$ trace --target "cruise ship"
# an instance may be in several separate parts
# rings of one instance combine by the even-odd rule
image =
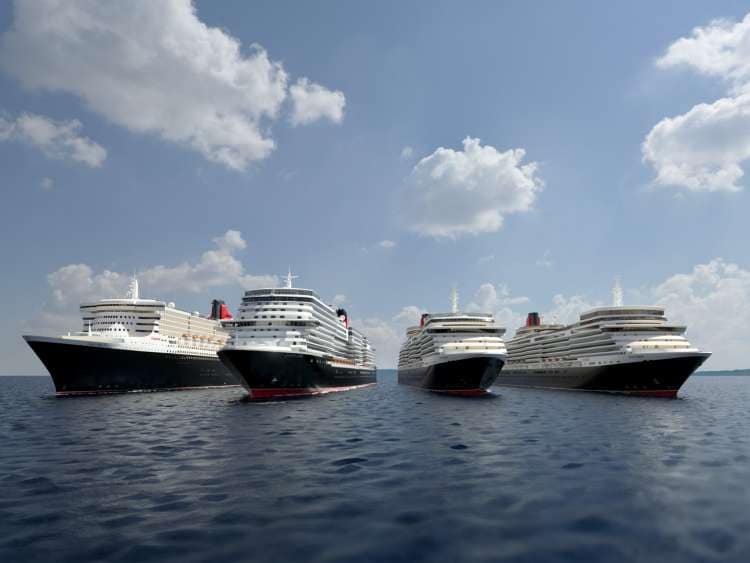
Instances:
[[[350,326],[348,315],[344,309],[335,309],[322,301],[314,290],[293,287],[293,277],[291,271],[287,274],[285,287],[259,289],[246,291],[234,320],[226,323],[232,334],[227,345],[218,352],[219,358],[232,371],[254,400],[299,397],[353,389],[375,384],[376,374],[373,349],[364,335]]]
[[[420,325],[407,328],[407,338],[400,351],[398,366],[398,382],[432,391],[463,396],[485,395],[495,381],[504,365],[507,353],[502,337],[506,329],[496,326],[493,314],[459,312],[457,292],[452,290],[452,313],[422,314]]]
[[[209,318],[177,309],[173,303],[140,298],[138,281],[133,277],[126,298],[106,299],[80,304],[83,323],[83,331],[56,337],[24,335],[23,337],[49,371],[58,395],[71,395],[172,390],[239,385],[237,381],[219,360],[216,353],[226,342],[229,334],[221,324],[232,317],[223,301],[214,300]]]
[[[711,355],[692,346],[685,337],[686,327],[667,322],[664,308],[653,306],[622,306],[622,290],[617,282],[613,290],[613,306],[595,308],[581,314],[578,322],[568,325],[542,323],[538,313],[529,313],[526,323],[507,344],[509,356],[505,367],[496,384],[514,386],[586,390],[645,396],[674,397],[687,379]]]

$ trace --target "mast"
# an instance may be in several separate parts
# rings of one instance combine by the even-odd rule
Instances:
[[[285,287],[290,289],[293,288],[293,279],[294,279],[300,276],[292,275],[291,271],[291,267],[289,267],[287,275],[285,277]]]
[[[456,287],[454,286],[451,291],[451,312],[454,313],[458,313],[459,309],[458,293]]]
[[[129,284],[129,288],[127,294],[127,299],[138,300],[139,298],[139,286],[137,278],[136,279],[135,274],[131,279]]]
[[[612,288],[612,292],[613,306],[616,307],[623,307],[623,291],[621,286],[619,277],[615,277],[614,283]]]

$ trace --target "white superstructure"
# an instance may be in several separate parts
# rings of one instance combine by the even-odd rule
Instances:
[[[140,299],[137,279],[133,278],[126,298],[108,299],[82,303],[80,309],[83,324],[82,331],[56,337],[71,344],[152,352],[198,356],[216,357],[216,351],[226,343],[229,335],[218,320],[206,318],[196,312],[192,313],[177,309],[174,304],[151,299]]]
[[[496,325],[492,314],[478,313],[463,313],[458,311],[458,296],[454,288],[451,297],[452,313],[422,314],[420,325],[409,327],[407,331],[407,339],[400,350],[398,367],[400,370],[425,367],[439,363],[475,357],[496,357],[505,358],[507,351],[502,337],[506,329]]]
[[[541,323],[535,313],[530,314],[526,326],[519,329],[514,337],[507,342],[509,356],[506,365],[506,371],[591,367],[682,357],[702,353],[685,338],[686,326],[668,323],[663,307],[639,306],[622,306],[619,284],[613,291],[615,306],[594,308],[582,314],[579,321],[571,325],[549,324]]]
[[[234,349],[279,352],[292,352],[312,355],[324,358],[333,363],[369,369],[374,369],[374,350],[365,336],[350,326],[346,312],[342,309],[335,309],[321,300],[314,290],[292,287],[293,277],[290,272],[286,277],[286,286],[282,288],[267,288],[246,291],[234,320],[226,324],[232,329],[232,335],[225,349]]]

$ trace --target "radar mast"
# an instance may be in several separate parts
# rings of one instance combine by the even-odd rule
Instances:
[[[293,288],[293,279],[295,279],[299,277],[300,276],[292,275],[291,268],[292,267],[289,267],[287,275],[285,277],[285,287],[289,289]]]
[[[623,307],[623,291],[620,282],[619,276],[615,278],[614,283],[612,289],[612,298],[614,307]]]
[[[139,299],[139,286],[138,281],[135,275],[133,275],[130,281],[127,296],[128,299],[137,300]]]
[[[454,286],[451,291],[451,309],[452,313],[458,313],[459,309],[459,303],[458,299],[459,299],[458,293],[456,287]]]

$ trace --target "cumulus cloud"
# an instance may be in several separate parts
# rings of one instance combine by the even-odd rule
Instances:
[[[648,134],[642,148],[644,159],[654,165],[657,175],[656,184],[682,187],[692,191],[739,191],[739,183],[744,174],[741,164],[750,157],[750,94],[720,99],[710,104],[698,104],[686,113],[672,118],[664,118]]]
[[[750,358],[747,353],[747,343],[750,339],[750,325],[746,322],[750,315],[750,271],[722,258],[717,258],[705,263],[696,265],[691,272],[673,275],[663,282],[642,292],[645,299],[664,306],[669,320],[686,324],[691,342],[713,353],[706,366],[715,369],[733,369],[750,367]]]
[[[67,159],[83,163],[91,167],[100,167],[107,157],[107,152],[102,146],[91,140],[80,135],[82,124],[77,120],[65,120],[59,121],[40,115],[23,113],[14,120],[0,114],[0,141],[19,141],[41,150],[43,154],[49,158],[63,160]]]
[[[134,0],[126,4],[115,2],[60,2],[56,0],[16,0],[12,27],[0,37],[0,66],[28,88],[67,92],[83,99],[89,108],[114,123],[134,132],[152,134],[195,150],[208,159],[233,169],[242,170],[250,163],[267,157],[275,147],[267,126],[277,118],[287,95],[288,76],[281,64],[270,59],[266,51],[258,44],[243,49],[240,41],[221,29],[208,26],[198,18],[191,0]],[[306,82],[300,85],[308,102],[302,123],[315,113],[339,121],[343,110],[343,93],[329,93],[339,104],[339,113],[318,101],[328,90]]]
[[[379,368],[388,369],[397,367],[398,356],[400,348],[405,339],[406,328],[419,324],[420,317],[425,311],[416,306],[405,306],[399,312],[389,319],[385,319],[378,317],[371,317],[353,320],[353,325],[366,335],[376,351],[376,362]]]
[[[529,302],[528,296],[513,296],[507,285],[503,284],[497,285],[490,283],[482,283],[464,309],[468,312],[483,313],[490,313],[494,315],[496,324],[505,328],[508,334],[512,334],[515,329],[522,324],[524,318],[522,313],[514,309]]]
[[[293,111],[289,119],[293,125],[304,125],[325,118],[335,123],[339,123],[343,120],[345,103],[345,95],[340,91],[331,91],[318,84],[312,83],[306,78],[300,78],[289,90],[293,105]]]
[[[726,19],[713,20],[707,26],[694,28],[690,36],[681,38],[671,44],[664,55],[657,60],[656,65],[661,68],[668,68],[681,66],[690,67],[703,74],[717,76],[737,84],[746,83],[750,77],[750,13],[742,21],[736,22]]]
[[[378,244],[379,247],[385,249],[391,249],[395,247],[396,246],[396,242],[391,240],[381,240]]]
[[[218,287],[237,285],[244,289],[263,287],[274,287],[278,285],[278,277],[271,275],[254,275],[247,273],[245,267],[235,254],[247,246],[239,231],[229,229],[221,236],[213,239],[215,248],[204,252],[196,262],[184,262],[174,266],[157,265],[138,272],[138,278],[142,288],[142,296],[169,300],[173,292],[189,292],[198,293]],[[97,272],[84,262],[64,266],[49,274],[47,279],[50,290],[50,296],[41,313],[28,323],[29,330],[51,333],[55,331],[68,330],[79,325],[77,309],[80,302],[105,298],[125,297],[131,273],[104,270]]]
[[[727,86],[729,95],[714,102],[698,104],[682,115],[664,118],[651,129],[642,145],[643,159],[654,167],[656,172],[655,185],[672,186],[698,192],[737,191],[741,189],[740,181],[744,175],[742,164],[750,158],[750,60],[750,13],[740,22],[736,23],[725,20],[714,20],[704,27],[695,28],[689,37],[680,38],[669,46],[666,52],[656,63],[659,68],[666,69],[681,67],[689,68],[705,75],[719,77]]]
[[[542,316],[545,321],[551,323],[570,324],[578,321],[581,313],[590,309],[605,305],[600,301],[593,301],[586,297],[579,295],[575,295],[568,297],[561,294],[556,294],[553,298],[553,307],[546,311],[542,312]]]
[[[405,333],[400,333],[396,325],[379,317],[358,318],[352,321],[352,325],[366,335],[370,343],[375,350],[376,366],[381,369],[391,369],[397,367],[397,360],[400,347],[405,337]]]
[[[544,183],[537,176],[537,163],[521,164],[526,154],[522,148],[501,152],[489,145],[482,146],[479,139],[467,137],[463,142],[463,150],[455,150],[441,147],[417,163],[409,176],[403,198],[404,218],[410,229],[420,234],[435,237],[456,238],[463,235],[494,232],[500,229],[505,215],[530,210]]]
[[[511,306],[524,304],[529,301],[528,297],[522,296],[512,296],[510,291],[506,284],[496,285],[489,283],[483,283],[479,288],[474,295],[473,300],[465,306],[467,311],[478,312],[493,312],[499,307]]]
[[[54,181],[53,179],[48,177],[44,177],[40,182],[40,185],[43,190],[48,191],[53,189],[54,185]]]
[[[413,326],[419,324],[421,317],[426,311],[414,305],[402,307],[402,310],[393,317],[393,321],[399,325],[405,328],[409,326]]]

